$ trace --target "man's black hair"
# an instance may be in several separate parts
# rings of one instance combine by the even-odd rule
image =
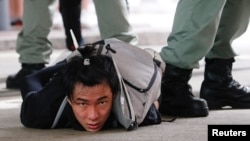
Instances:
[[[66,90],[67,95],[70,99],[72,96],[73,90],[75,85],[80,82],[84,85],[89,86],[94,86],[101,83],[106,82],[111,88],[111,90],[113,94],[117,94],[119,90],[119,80],[117,76],[116,71],[114,67],[112,59],[108,56],[104,55],[95,55],[95,49],[92,47],[86,47],[83,49],[81,49],[81,52],[82,56],[77,56],[73,57],[67,65],[64,71],[63,72],[63,84]]]

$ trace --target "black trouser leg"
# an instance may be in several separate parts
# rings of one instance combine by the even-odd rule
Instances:
[[[66,37],[66,45],[69,50],[73,50],[75,49],[72,38],[70,33],[70,29],[72,29],[77,41],[79,45],[84,43],[83,38],[81,32],[81,0],[60,0],[60,13],[61,13],[64,25]]]

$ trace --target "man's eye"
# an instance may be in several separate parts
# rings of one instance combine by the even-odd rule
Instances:
[[[99,105],[103,105],[107,103],[107,101],[103,101],[99,102]]]
[[[88,103],[80,102],[82,103],[77,103],[77,105],[82,106],[86,106],[87,104]]]

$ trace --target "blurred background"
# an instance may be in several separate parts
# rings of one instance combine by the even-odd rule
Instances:
[[[139,34],[140,39],[139,44],[163,44],[166,40],[167,34],[171,29],[174,14],[175,10],[178,0],[128,0],[130,12],[130,22],[135,32]],[[23,0],[0,0],[0,50],[13,49],[15,48],[15,43],[16,37],[18,33],[22,27],[22,4]],[[82,11],[81,16],[82,30],[83,36],[98,36],[99,33],[97,25],[97,21],[95,12],[95,8],[93,4],[92,0],[82,0]],[[61,47],[60,41],[65,37],[61,15],[58,10],[54,13],[53,24],[53,28],[49,36],[55,48]],[[147,36],[160,36],[159,40],[150,41]],[[96,37],[89,40],[85,40],[90,42],[97,39]],[[143,34],[149,32],[152,34]],[[148,38],[141,37],[140,36],[145,36]],[[57,5],[58,8],[58,2]],[[154,31],[154,33],[151,32]]]

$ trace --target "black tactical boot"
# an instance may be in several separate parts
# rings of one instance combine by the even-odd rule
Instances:
[[[185,117],[203,117],[208,115],[208,107],[206,101],[202,99],[195,97],[192,93],[192,89],[188,82],[190,80],[192,73],[192,69],[188,70],[189,69],[183,69],[167,64],[166,63],[166,68],[162,78],[161,94],[162,93],[159,111],[160,111],[162,115],[167,115]]]
[[[18,73],[14,75],[10,75],[7,77],[6,84],[6,88],[11,89],[19,89],[20,87],[21,80],[26,76],[30,74],[35,72],[36,71],[40,70],[46,66],[43,64],[22,64],[22,68]]]
[[[250,88],[241,85],[236,81],[232,78],[232,64],[235,60],[233,58],[229,59],[209,59],[205,58],[206,63],[205,68],[204,80],[201,87],[200,94],[201,98],[202,98],[206,99],[209,107],[209,109],[221,109],[225,106],[229,106],[236,109],[239,108],[243,109],[244,108],[250,108]]]

